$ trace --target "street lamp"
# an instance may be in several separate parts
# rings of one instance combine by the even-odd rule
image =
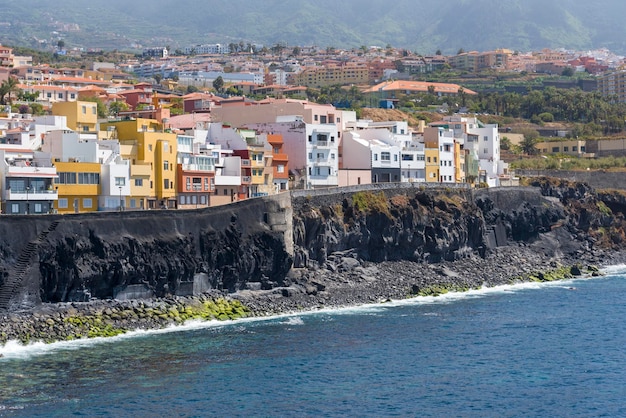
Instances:
[[[119,186],[119,187],[120,198],[119,203],[120,201],[119,208],[120,213],[123,209],[122,202],[122,186]]]
[[[25,214],[29,214],[29,194],[30,186],[26,186],[26,201]]]

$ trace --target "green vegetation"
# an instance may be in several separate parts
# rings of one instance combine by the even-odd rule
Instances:
[[[24,332],[19,338],[22,344],[27,344],[32,341],[42,341],[49,343],[61,340],[69,340],[102,337],[110,337],[123,334],[143,324],[150,324],[150,328],[159,327],[164,327],[171,324],[181,324],[190,320],[229,320],[247,317],[251,312],[237,300],[220,299],[188,304],[165,304],[159,307],[124,307],[114,308],[98,314],[86,315],[74,314],[63,318],[51,317],[44,319],[43,323]],[[6,335],[0,341],[6,343]]]
[[[560,266],[554,269],[543,272],[537,271],[521,276],[516,277],[510,280],[511,284],[522,282],[548,282],[569,279],[581,274],[598,275],[599,271],[597,267],[593,266],[588,266],[584,269],[581,265],[569,266]],[[437,296],[451,292],[465,292],[471,290],[470,285],[450,283],[443,283],[421,288],[414,288],[411,296]],[[473,289],[477,289],[481,287],[475,287]]]
[[[626,157],[617,157],[613,156],[590,159],[580,158],[562,155],[552,155],[532,158],[525,158],[509,162],[511,169],[549,170],[559,169],[562,170],[588,170],[613,169],[626,168]]]
[[[382,192],[376,193],[365,191],[363,192],[358,192],[352,195],[352,202],[354,207],[357,211],[370,214],[373,213],[382,213],[390,215],[387,196]]]

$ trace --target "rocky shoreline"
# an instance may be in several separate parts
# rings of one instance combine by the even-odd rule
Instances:
[[[40,305],[33,310],[3,314],[0,326],[0,348],[8,341],[16,340],[24,344],[40,341],[48,343],[86,338],[115,336],[134,330],[159,329],[193,320],[226,320],[252,316],[257,317],[383,302],[427,295],[436,295],[450,291],[463,291],[471,289],[532,281],[551,281],[586,275],[599,275],[597,267],[626,263],[626,253],[601,250],[583,254],[578,257],[547,257],[532,246],[519,245],[498,248],[484,258],[474,255],[456,261],[432,264],[403,261],[374,263],[361,261],[348,254],[338,254],[330,257],[326,266],[316,269],[293,269],[288,277],[291,285],[270,290],[244,290],[232,293],[215,290],[196,296],[127,301],[105,300]]]

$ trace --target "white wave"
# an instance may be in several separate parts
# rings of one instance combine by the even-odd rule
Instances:
[[[601,270],[603,273],[611,275],[615,275],[622,274],[626,273],[626,264],[618,264],[620,265],[615,265],[606,267]]]
[[[304,322],[300,316],[292,316],[294,317],[290,317],[286,320],[282,322],[281,323],[281,324],[290,325],[304,325]]]
[[[378,314],[396,306],[417,305],[444,304],[467,298],[480,298],[488,295],[549,287],[555,287],[572,288],[571,284],[583,280],[593,280],[597,277],[581,277],[551,282],[528,282],[475,289],[464,292],[451,292],[437,296],[418,296],[405,299],[342,307],[333,307],[286,313],[277,315],[253,317],[222,321],[216,320],[207,321],[199,320],[193,320],[159,329],[143,330],[135,330],[113,337],[101,337],[51,343],[36,342],[24,345],[17,341],[9,341],[4,345],[0,345],[0,361],[17,358],[24,358],[49,354],[58,350],[74,350],[99,344],[114,343],[122,340],[136,338],[143,336],[176,332],[183,332],[201,329],[225,327],[235,324],[242,325],[250,323],[277,321],[282,325],[303,325],[305,321],[300,317],[310,315],[351,315]],[[608,267],[602,271],[608,274],[618,274],[626,271],[626,265]],[[240,326],[235,330],[241,332],[248,331],[248,327]]]

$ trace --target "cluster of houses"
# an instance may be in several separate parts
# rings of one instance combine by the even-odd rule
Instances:
[[[484,183],[489,186],[498,186],[507,176],[507,167],[499,158],[499,133],[496,125],[484,125],[474,117],[450,116],[441,122],[410,128],[406,121],[377,122],[356,119],[356,113],[302,100],[288,99],[267,99],[259,102],[239,101],[214,105],[208,118],[193,114],[171,116],[162,108],[131,112],[114,119],[98,120],[96,102],[82,101],[56,102],[51,105],[51,115],[41,116],[13,113],[7,108],[0,115],[0,183],[2,214],[32,214],[161,209],[186,209],[220,205],[243,199],[285,192],[291,188],[318,189],[384,182]]]

